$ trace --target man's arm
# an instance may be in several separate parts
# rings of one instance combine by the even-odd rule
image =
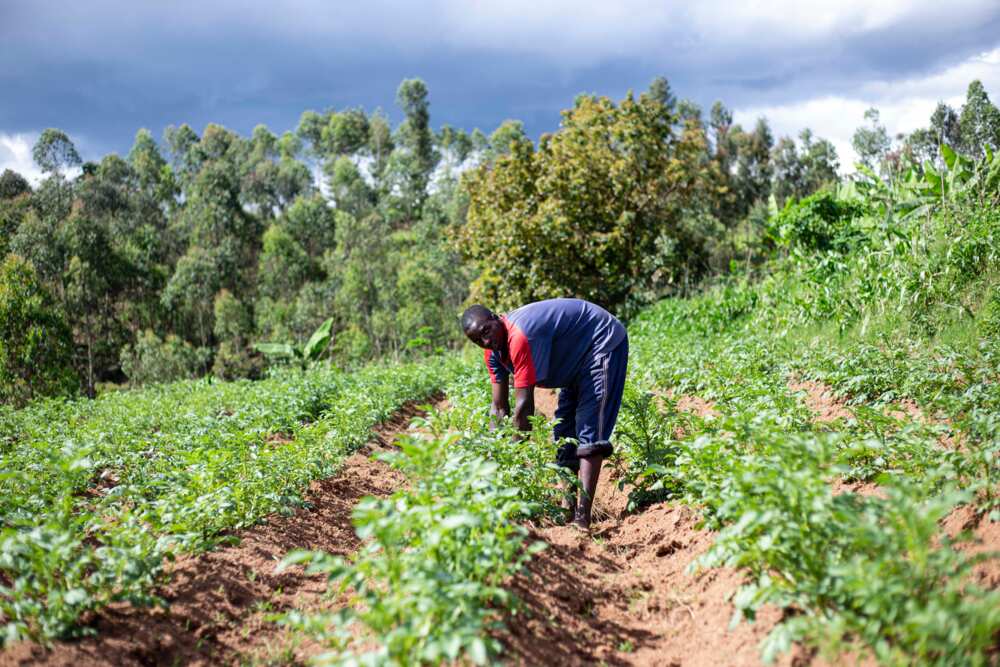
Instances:
[[[508,377],[497,378],[497,382],[492,383],[492,403],[490,411],[491,418],[490,423],[491,428],[495,428],[502,419],[506,418],[510,414],[509,391],[509,381]]]
[[[534,386],[516,388],[516,400],[513,421],[516,428],[521,431],[531,431],[531,425],[527,417],[534,416]]]

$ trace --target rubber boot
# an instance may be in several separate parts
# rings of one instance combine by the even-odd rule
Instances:
[[[568,485],[563,489],[564,494],[561,506],[565,510],[564,519],[564,523],[569,524],[575,521],[577,505],[577,491],[575,485]]]
[[[581,490],[576,509],[574,522],[579,528],[590,529],[592,507],[603,460],[603,456],[591,456],[580,459],[579,479]]]

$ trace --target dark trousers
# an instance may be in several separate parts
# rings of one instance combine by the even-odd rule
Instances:
[[[580,458],[596,455],[607,457],[614,452],[609,439],[615,425],[621,404],[627,369],[628,353],[628,342],[627,338],[610,352],[594,354],[584,364],[571,385],[560,389],[558,404],[555,416],[558,421],[553,433],[554,439],[573,438],[577,442],[561,445],[557,452],[556,461],[559,465],[578,471]]]

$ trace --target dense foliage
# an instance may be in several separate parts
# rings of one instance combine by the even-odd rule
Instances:
[[[40,283],[33,267],[16,255],[9,255],[0,265],[0,403],[23,405],[37,396],[54,395],[72,393],[75,389],[75,379],[72,367],[72,342],[70,328],[53,305],[53,300]]]
[[[995,294],[1000,276],[998,186],[988,176],[998,163],[990,151],[971,171],[982,176],[944,196],[938,191],[932,207],[913,205],[937,183],[962,181],[960,161],[950,158],[948,172],[899,182],[868,181],[835,196],[822,194],[785,208],[770,224],[785,249],[757,284],[735,277],[694,300],[663,302],[640,316],[630,328],[638,368],[620,430],[625,445],[621,463],[635,504],[671,497],[702,507],[708,524],[721,532],[700,566],[747,567],[752,580],[734,599],[740,615],[751,618],[762,603],[794,609],[764,643],[765,657],[786,649],[797,640],[831,651],[868,650],[886,664],[986,664],[1000,623],[997,592],[982,589],[971,574],[976,562],[991,555],[971,556],[962,543],[970,536],[945,532],[943,519],[967,504],[984,520],[998,520],[996,484],[1000,435],[995,417],[1000,401],[996,383]],[[814,422],[794,382],[820,380],[851,403],[851,417],[829,424]],[[659,410],[651,397],[667,389],[713,401],[712,414],[682,415],[668,396]],[[922,416],[907,416],[899,401],[913,401]],[[878,493],[856,491],[851,482],[876,484]]]
[[[221,531],[251,525],[268,514],[296,506],[310,480],[333,475],[343,457],[368,439],[369,428],[397,410],[405,401],[422,398],[439,389],[457,370],[453,360],[434,358],[418,365],[370,366],[351,375],[325,368],[303,373],[286,369],[261,382],[222,383],[203,380],[160,385],[140,391],[108,393],[93,401],[40,401],[23,410],[0,409],[0,606],[4,642],[22,637],[49,638],[74,634],[80,614],[121,599],[144,605],[154,601],[153,586],[162,578],[164,559],[178,553],[212,547]]]
[[[728,267],[729,259],[761,245],[760,211],[772,188],[804,195],[834,178],[837,158],[828,142],[807,139],[800,150],[783,145],[782,170],[770,169],[773,139],[763,119],[751,132],[740,129],[720,102],[706,123],[695,105],[676,101],[665,80],[657,79],[646,93],[618,104],[585,95],[565,115],[564,128],[535,145],[518,121],[505,121],[491,135],[431,124],[430,93],[422,80],[403,81],[396,94],[402,121],[393,125],[385,113],[354,108],[304,112],[296,129],[277,135],[260,125],[248,137],[211,123],[199,134],[186,125],[166,128],[162,143],[140,129],[128,154],[84,162],[67,134],[54,128],[43,132],[32,152],[45,177],[36,187],[9,170],[0,177],[0,256],[15,252],[32,265],[43,288],[52,296],[52,316],[70,323],[72,363],[81,390],[93,397],[101,383],[137,384],[210,374],[220,378],[258,377],[281,359],[261,356],[257,343],[298,346],[325,320],[333,318],[327,358],[342,366],[381,357],[404,358],[460,342],[455,318],[468,297],[472,280],[477,294],[501,308],[540,296],[575,294],[629,310],[667,290],[692,287],[699,276]],[[505,204],[494,191],[502,184],[537,187],[544,197],[518,201],[523,193],[510,190]],[[536,175],[522,178],[510,171],[529,161]]]
[[[707,148],[702,134],[693,127],[674,128],[679,118],[659,101],[646,94],[637,100],[630,95],[618,106],[606,98],[581,96],[572,110],[565,112],[559,132],[541,137],[537,151],[529,141],[512,141],[510,153],[479,167],[466,181],[470,199],[468,223],[461,230],[460,240],[464,253],[484,269],[472,287],[474,299],[509,309],[531,301],[573,294],[618,311],[633,295],[653,288],[654,280],[671,283],[703,253],[702,231],[684,226],[685,217],[712,188],[712,167],[703,160]]]

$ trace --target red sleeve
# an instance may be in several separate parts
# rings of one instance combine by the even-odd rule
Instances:
[[[515,325],[510,328],[509,350],[514,370],[514,384],[515,388],[533,387],[536,382],[535,368],[532,360],[530,346],[527,338],[521,329]]]
[[[492,384],[496,384],[498,382],[490,361],[492,350],[488,349],[484,349],[484,360],[490,376]]]

